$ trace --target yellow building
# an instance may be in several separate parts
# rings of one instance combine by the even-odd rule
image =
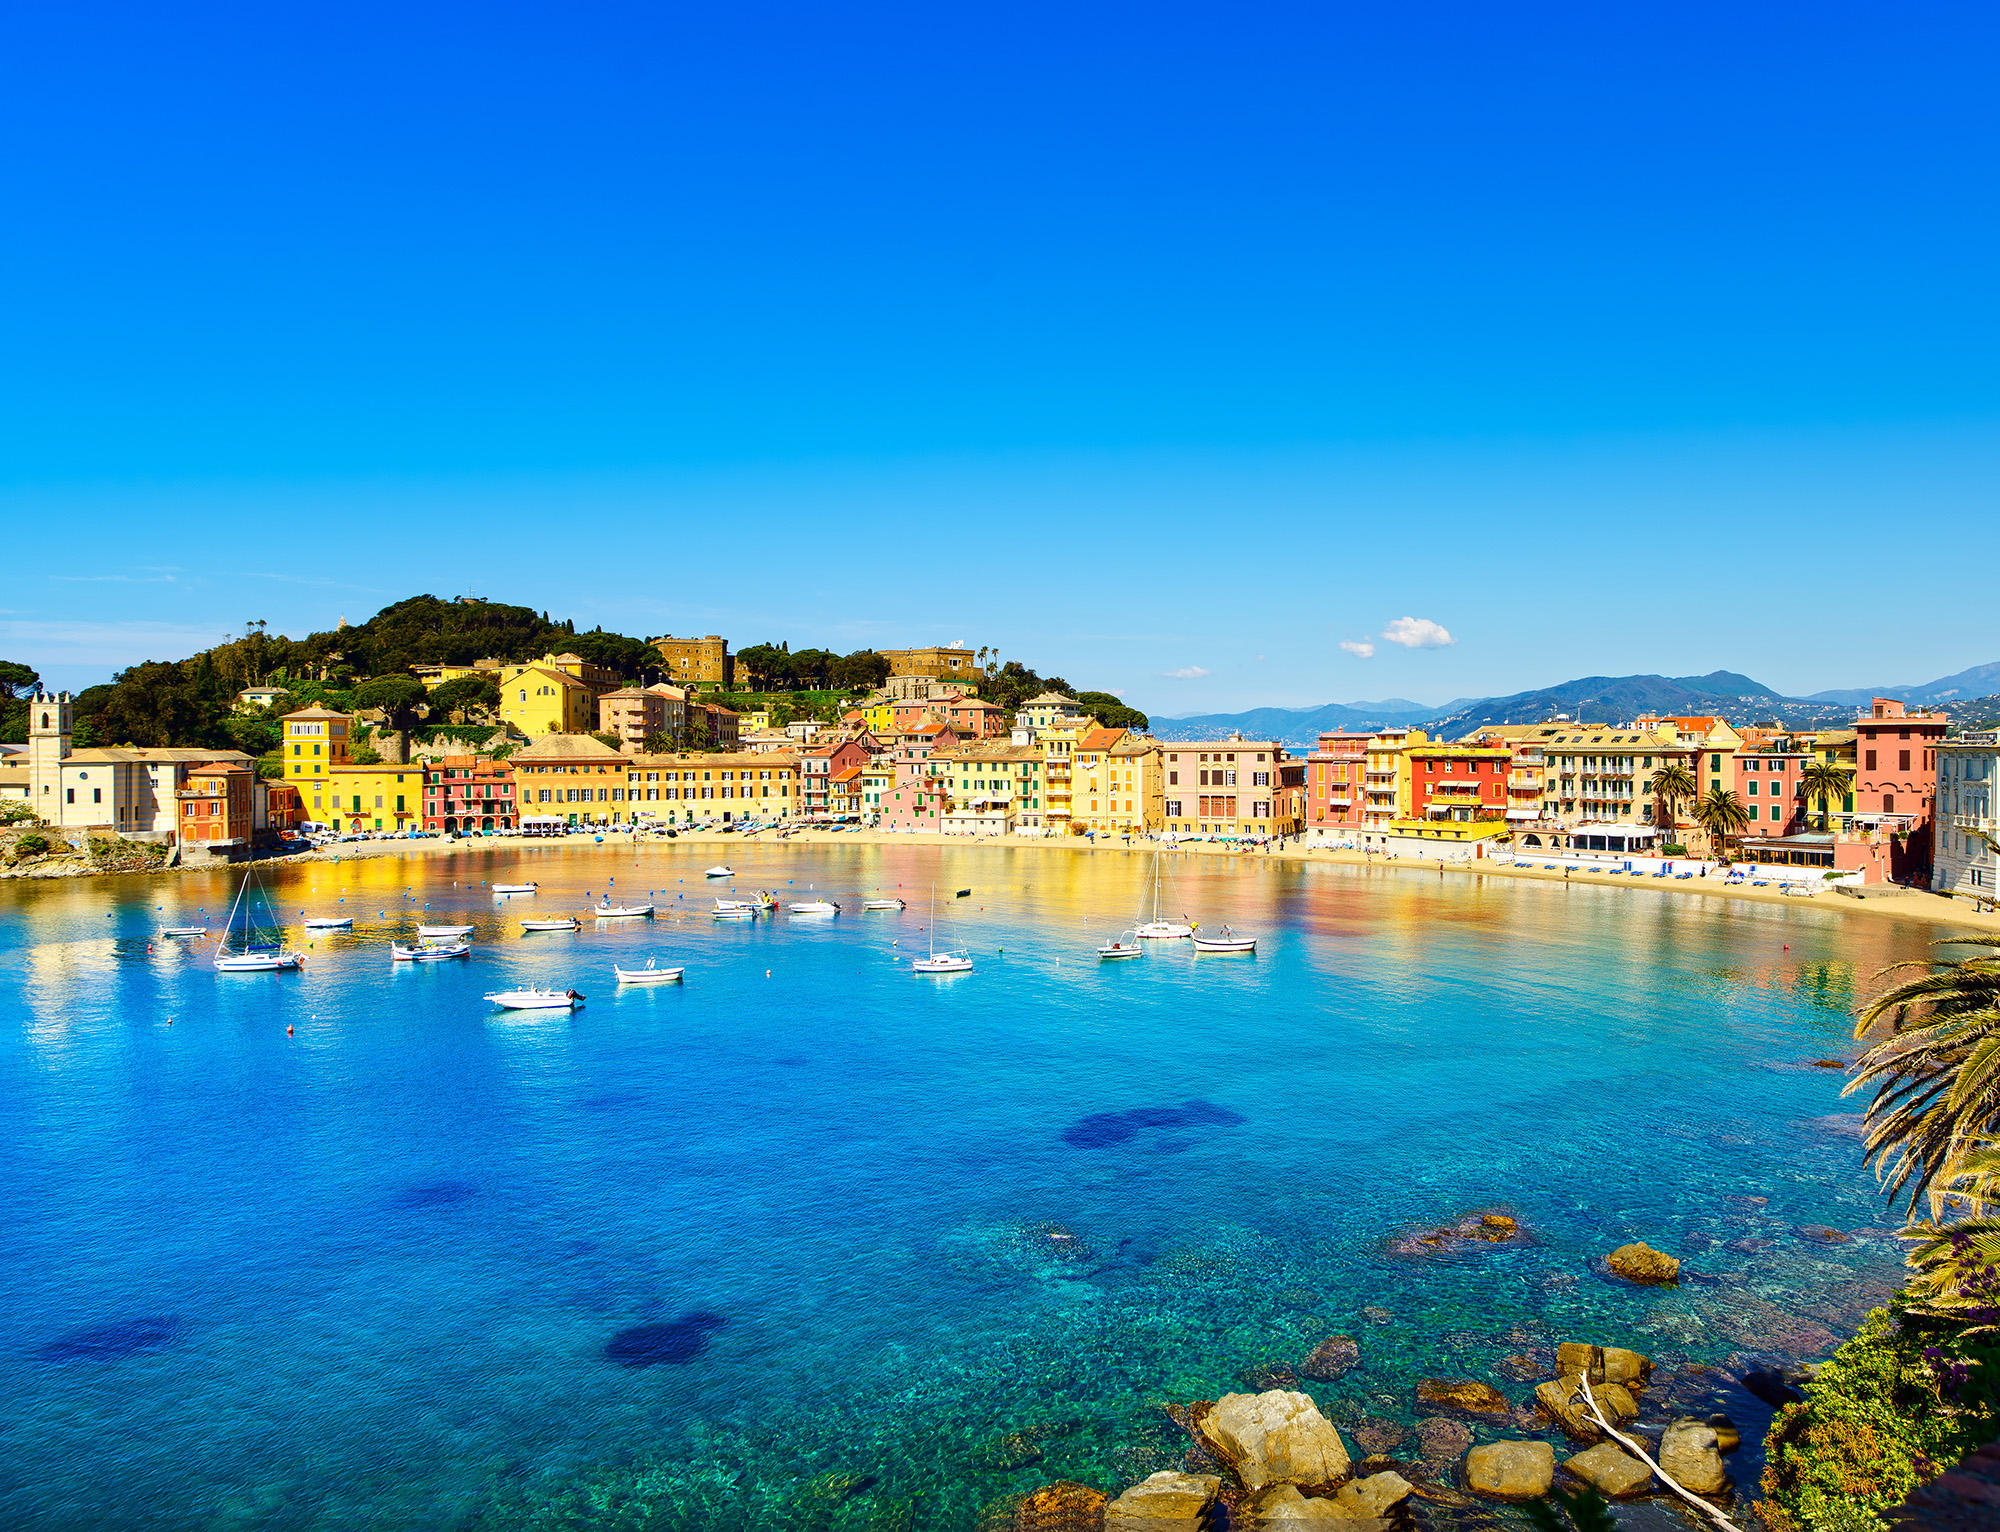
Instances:
[[[1364,826],[1387,830],[1393,821],[1406,816],[1412,799],[1408,749],[1429,742],[1425,730],[1412,728],[1390,728],[1374,734],[1366,746],[1364,766],[1362,820]]]
[[[323,823],[340,832],[357,833],[376,831],[401,832],[422,827],[425,773],[421,764],[397,764],[355,765],[350,763],[333,766],[324,777],[299,782],[303,818]]]
[[[772,820],[792,817],[799,808],[799,761],[795,755],[777,753],[635,755],[629,766],[628,806],[631,817],[679,824],[713,819],[731,822],[747,819]]]
[[[917,676],[970,684],[980,680],[975,650],[946,646],[927,646],[913,649],[886,649],[878,651],[888,661],[891,676]]]
[[[1165,822],[1164,755],[1158,742],[1119,729],[1098,727],[1082,735],[1071,757],[1071,826],[1076,833],[1112,834],[1147,833],[1159,830]]]
[[[596,693],[580,679],[553,665],[507,666],[500,684],[500,716],[502,723],[517,734],[531,738],[550,733],[589,734],[596,726]]]
[[[950,747],[931,754],[929,776],[941,785],[949,801],[943,827],[947,833],[1004,833],[1018,829],[1043,829],[1046,824],[1046,796],[1043,779],[1045,757],[1037,746],[989,738]]]
[[[678,638],[668,635],[652,641],[673,683],[680,686],[700,690],[727,690],[734,682],[734,658],[730,653],[727,641],[715,634],[699,638]]]
[[[895,730],[894,714],[896,707],[894,699],[885,696],[865,704],[857,709],[870,733],[880,738],[888,738]]]
[[[585,734],[547,732],[511,754],[506,763],[513,768],[520,821],[524,829],[536,820],[557,820],[574,824],[627,823],[631,817],[628,796],[630,760],[624,754]]]
[[[300,787],[307,818],[314,820],[306,784],[326,777],[333,767],[350,762],[351,715],[313,706],[284,715],[281,748],[283,756],[283,779]]]
[[[484,659],[469,665],[428,664],[410,666],[412,675],[430,691],[451,681],[470,677],[498,678],[503,668],[496,659]]]

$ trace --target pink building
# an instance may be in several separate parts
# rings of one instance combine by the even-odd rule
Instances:
[[[899,771],[898,780],[882,794],[880,824],[886,829],[942,833],[945,798],[943,782],[920,773],[904,775]]]
[[[1876,698],[1856,722],[1855,810],[1851,820],[1853,829],[1888,838],[1891,876],[1898,881],[1924,884],[1928,879],[1937,769],[1936,747],[1945,735],[1949,718],[1943,713],[1910,713],[1899,700]]]
[[[1801,774],[1813,758],[1805,752],[1774,751],[1740,752],[1729,758],[1735,767],[1732,788],[1744,805],[1749,822],[1742,833],[1746,854],[1755,856],[1755,848],[1747,843],[1754,839],[1786,836],[1806,829],[1806,808],[1801,789]]]
[[[1305,832],[1317,835],[1339,835],[1362,825],[1363,778],[1369,734],[1334,731],[1320,734],[1318,747],[1306,756],[1305,805]]]

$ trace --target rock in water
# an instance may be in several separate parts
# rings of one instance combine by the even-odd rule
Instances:
[[[1721,1460],[1716,1430],[1704,1422],[1682,1417],[1671,1423],[1664,1432],[1658,1458],[1661,1470],[1687,1489],[1697,1494],[1710,1495],[1719,1493],[1727,1481]]]
[[[1305,1393],[1274,1390],[1255,1395],[1229,1393],[1220,1398],[1200,1422],[1199,1431],[1221,1459],[1235,1471],[1247,1490],[1254,1492],[1273,1483],[1332,1484],[1349,1473],[1350,1458],[1336,1430]]]
[[[1828,1245],[1844,1244],[1850,1242],[1850,1236],[1844,1231],[1826,1225],[1799,1225],[1796,1231],[1801,1237],[1817,1243]]]
[[[1325,1337],[1298,1367],[1299,1374],[1307,1378],[1319,1381],[1335,1381],[1360,1363],[1358,1343],[1351,1335],[1338,1334]]]
[[[1412,1494],[1414,1486],[1399,1474],[1392,1471],[1383,1471],[1350,1483],[1339,1490],[1333,1498],[1345,1515],[1358,1518],[1378,1518],[1386,1516],[1391,1508]]]
[[[1525,1501],[1545,1495],[1553,1484],[1554,1450],[1547,1442],[1502,1441],[1473,1447],[1467,1454],[1463,1465],[1467,1488],[1480,1495],[1506,1501]]]
[[[1613,1274],[1636,1284],[1649,1285],[1678,1283],[1680,1265],[1678,1259],[1654,1250],[1640,1241],[1615,1249],[1606,1260]]]
[[[1603,1433],[1582,1400],[1579,1376],[1569,1375],[1539,1385],[1536,1390],[1536,1408],[1561,1425],[1566,1434],[1577,1440],[1591,1442],[1603,1437]],[[1592,1384],[1591,1392],[1600,1410],[1614,1425],[1638,1418],[1637,1401],[1624,1386],[1612,1383]]]
[[[1565,1461],[1564,1469],[1612,1499],[1632,1498],[1647,1492],[1653,1481],[1652,1469],[1615,1443],[1606,1440]]]
[[[1472,1445],[1472,1435],[1469,1427],[1459,1421],[1443,1417],[1430,1417],[1419,1421],[1416,1428],[1420,1444],[1420,1455],[1427,1464],[1438,1466],[1454,1461]]]
[[[1015,1511],[1014,1532],[1097,1532],[1103,1525],[1104,1511],[1108,1498],[1102,1491],[1072,1482],[1058,1481],[1036,1490],[1022,1500]]]
[[[1336,1526],[1355,1532],[1355,1521],[1333,1500],[1307,1498],[1290,1482],[1269,1487],[1248,1499],[1240,1509],[1240,1524],[1247,1529],[1273,1529],[1321,1525]]]
[[[1164,1470],[1127,1489],[1105,1509],[1104,1532],[1202,1532],[1220,1487],[1219,1477]]]
[[[1480,1415],[1503,1416],[1511,1412],[1511,1402],[1491,1385],[1471,1379],[1423,1379],[1416,1385],[1416,1398],[1419,1406],[1445,1407]]]

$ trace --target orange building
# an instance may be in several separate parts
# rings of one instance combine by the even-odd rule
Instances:
[[[247,766],[216,762],[189,771],[186,785],[178,791],[178,834],[183,847],[204,847],[215,853],[240,845],[247,853],[254,833],[254,770]]]

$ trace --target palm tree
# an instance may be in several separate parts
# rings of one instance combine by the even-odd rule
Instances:
[[[1806,802],[1819,799],[1820,829],[1823,833],[1827,828],[1831,802],[1843,802],[1851,787],[1852,777],[1850,773],[1828,762],[1817,762],[1807,765],[1801,775],[1801,790]]]
[[[1982,1139],[1965,1153],[1956,1169],[1932,1190],[1933,1203],[1954,1205],[1959,1215],[1946,1224],[1935,1219],[1911,1220],[1897,1236],[1915,1245],[1905,1258],[1913,1274],[1902,1291],[1899,1304],[1904,1312],[1956,1322],[1968,1334],[1991,1333],[2000,1314],[2000,1280],[1995,1277],[2000,1268],[2000,1140]]]
[[[1665,764],[1653,777],[1650,786],[1656,798],[1655,824],[1671,832],[1675,823],[1675,813],[1680,803],[1695,797],[1699,791],[1697,779],[1683,762],[1673,761]]]
[[[1709,833],[1713,847],[1719,853],[1718,860],[1726,857],[1728,841],[1750,823],[1743,803],[1733,791],[1718,787],[1696,801],[1692,812],[1695,820]]]
[[[1975,1168],[1971,1156],[2000,1134],[2000,939],[1981,937],[1941,942],[1938,946],[1983,948],[1962,960],[1899,964],[1883,975],[1913,968],[1922,972],[1880,995],[1859,1013],[1857,1039],[1886,1023],[1890,1035],[1875,1043],[1857,1064],[1845,1095],[1874,1083],[1877,1091],[1867,1113],[1866,1153],[1888,1185],[1892,1200],[1907,1188],[1909,1209],[1928,1194],[1937,1212],[1957,1179]]]

